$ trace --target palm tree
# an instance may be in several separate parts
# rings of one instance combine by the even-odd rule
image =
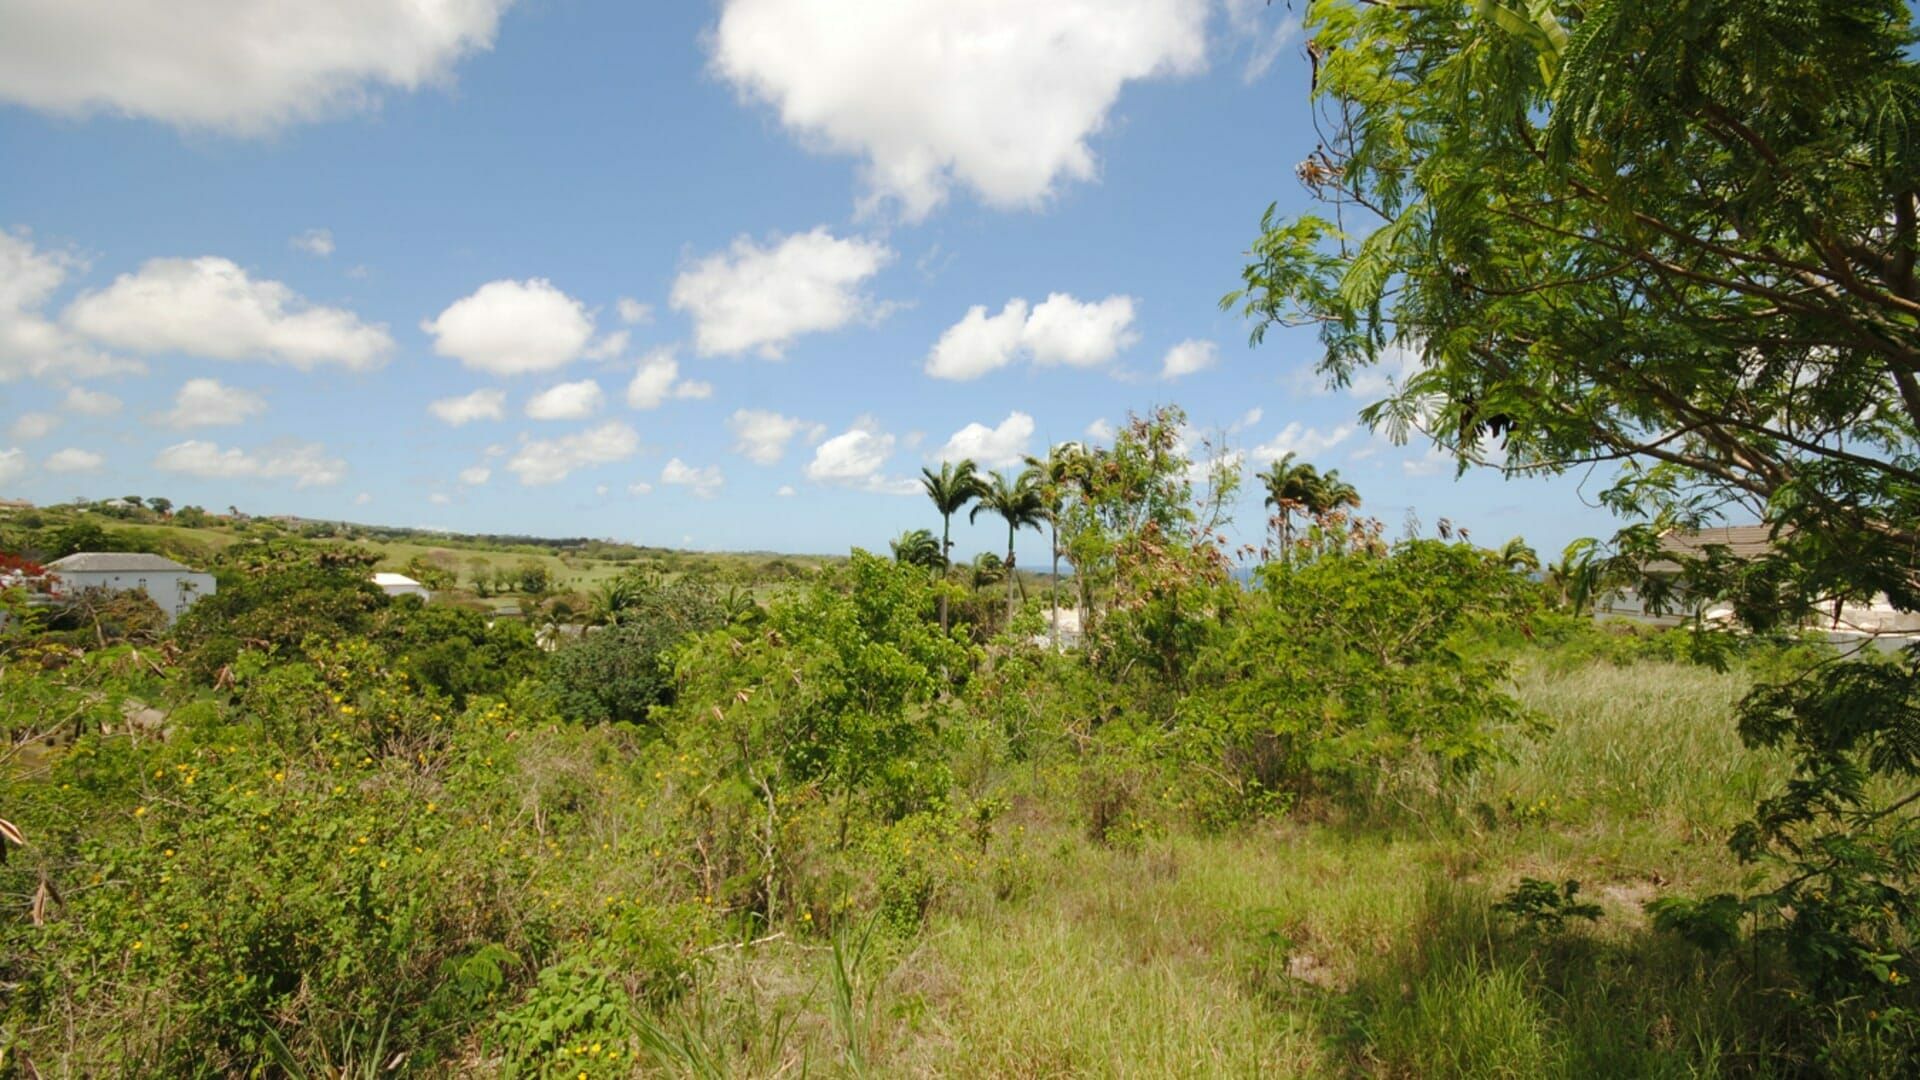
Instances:
[[[934,570],[941,569],[943,560],[939,542],[929,530],[922,528],[906,531],[890,543],[893,558],[899,563]]]
[[[1595,542],[1589,538],[1582,538],[1568,545],[1560,559],[1547,567],[1546,580],[1556,591],[1572,613],[1578,614],[1591,607],[1594,599],[1600,590],[1602,568],[1597,556]]]
[[[600,584],[590,595],[589,619],[596,625],[612,625],[618,623],[627,610],[635,606],[639,599],[641,590],[640,583],[630,575],[624,574]]]
[[[1051,569],[1049,597],[1050,610],[1049,617],[1051,646],[1057,651],[1059,647],[1058,621],[1058,569],[1062,552],[1059,537],[1060,518],[1065,506],[1068,487],[1078,473],[1085,450],[1078,442],[1066,442],[1050,448],[1045,459],[1028,456],[1026,473],[1033,475],[1043,504],[1043,513],[1050,529]]]
[[[1495,555],[1504,568],[1512,572],[1531,573],[1540,569],[1540,561],[1534,549],[1527,545],[1522,537],[1516,536],[1505,543]]]
[[[1008,526],[1008,545],[1005,563],[1008,580],[1007,612],[1010,624],[1014,613],[1016,578],[1015,540],[1019,528],[1038,529],[1045,516],[1045,506],[1034,475],[1030,471],[1015,478],[1004,472],[996,472],[991,483],[984,485],[969,516],[970,521],[976,520],[983,511],[1000,515]]]
[[[1319,483],[1311,498],[1309,508],[1316,517],[1344,508],[1358,509],[1362,502],[1355,487],[1339,478],[1339,470],[1333,469],[1319,477]]]
[[[981,552],[969,564],[969,579],[972,589],[977,592],[1002,580],[1005,575],[1005,567],[998,555],[991,552]]]
[[[944,574],[951,566],[951,551],[950,522],[953,515],[981,496],[983,486],[972,459],[963,459],[957,463],[943,461],[938,473],[923,467],[922,487],[942,517],[943,526],[940,544],[940,568]],[[943,593],[939,602],[940,623],[943,634],[949,627],[947,598]]]
[[[1267,471],[1255,475],[1266,487],[1265,505],[1278,512],[1282,560],[1291,562],[1292,530],[1292,516],[1297,511],[1310,513],[1320,493],[1323,481],[1315,467],[1307,462],[1293,464],[1294,453],[1290,452],[1272,463]]]

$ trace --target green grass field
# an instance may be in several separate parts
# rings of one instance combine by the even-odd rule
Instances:
[[[717,575],[749,576],[777,558],[802,567],[816,567],[836,560],[820,556],[785,556],[768,553],[649,552],[637,559],[612,559],[530,548],[491,546],[473,537],[450,536],[444,545],[423,539],[402,540],[359,537],[350,542],[380,554],[379,570],[399,572],[416,558],[442,562],[454,570],[464,585],[477,566],[485,566],[485,573],[516,569],[531,561],[545,568],[556,591],[583,592],[617,576],[640,561],[658,562],[663,558],[680,567],[698,567]],[[226,525],[188,527],[175,524],[135,523],[94,517],[109,533],[142,538],[147,546],[175,551],[190,562],[198,555],[211,556],[248,536]]]
[[[841,981],[830,947],[782,941],[715,952],[709,974],[664,1024],[668,1057],[706,1075],[1217,1076],[1673,1076],[1723,1073],[1755,1067],[1746,1015],[1752,992],[1676,943],[1650,933],[1643,902],[1662,892],[1732,888],[1742,875],[1722,843],[1755,782],[1778,775],[1782,764],[1742,749],[1728,717],[1744,679],[1693,667],[1647,663],[1522,673],[1522,695],[1553,727],[1445,802],[1408,795],[1401,822],[1361,824],[1332,808],[1221,836],[1175,829],[1128,850],[1094,845],[1066,812],[1072,799],[1040,777],[1000,777],[1021,794],[992,844],[990,881],[941,898],[923,934],[875,946]],[[1550,939],[1533,937],[1491,908],[1521,877],[1577,881],[1605,915]]]

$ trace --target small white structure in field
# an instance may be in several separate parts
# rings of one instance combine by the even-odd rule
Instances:
[[[217,586],[213,575],[198,572],[162,556],[143,553],[76,553],[47,564],[47,569],[59,579],[55,596],[97,587],[116,592],[137,590],[145,592],[172,623],[201,597],[214,594]]]
[[[1050,647],[1057,640],[1060,647],[1064,649],[1078,648],[1082,644],[1083,632],[1080,612],[1073,608],[1057,608],[1051,610],[1044,628],[1030,640],[1037,646]]]
[[[417,596],[424,602],[431,599],[431,592],[419,582],[402,574],[387,572],[376,572],[372,579],[374,584],[390,597],[409,595]]]

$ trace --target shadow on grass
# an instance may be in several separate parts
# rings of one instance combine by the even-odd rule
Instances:
[[[1279,1010],[1312,1016],[1322,1035],[1354,1072],[1394,1076],[1551,1077],[1790,1076],[1820,1071],[1812,1059],[1814,1034],[1789,1002],[1777,962],[1749,951],[1718,958],[1653,929],[1595,925],[1536,931],[1493,909],[1495,898],[1479,887],[1439,881],[1429,885],[1418,916],[1376,955],[1364,959],[1348,985],[1333,982],[1293,949],[1281,930],[1257,931],[1246,943],[1240,968],[1250,991]]]

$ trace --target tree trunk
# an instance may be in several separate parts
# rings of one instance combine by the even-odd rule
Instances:
[[[1057,521],[1052,521],[1050,538],[1052,557],[1052,566],[1049,596],[1050,611],[1049,616],[1051,647],[1057,653],[1060,648],[1060,640],[1058,622],[1058,571],[1060,556]]]
[[[946,580],[950,572],[950,514],[943,514],[943,526],[941,556],[941,588],[938,602],[940,626],[943,636],[948,633],[949,627],[948,598],[945,590]]]
[[[1014,617],[1015,609],[1015,588],[1016,584],[1015,555],[1015,540],[1016,532],[1014,524],[1009,520],[1009,545],[1006,563],[1006,570],[1008,581],[1007,604],[1007,624],[1010,629]]]

